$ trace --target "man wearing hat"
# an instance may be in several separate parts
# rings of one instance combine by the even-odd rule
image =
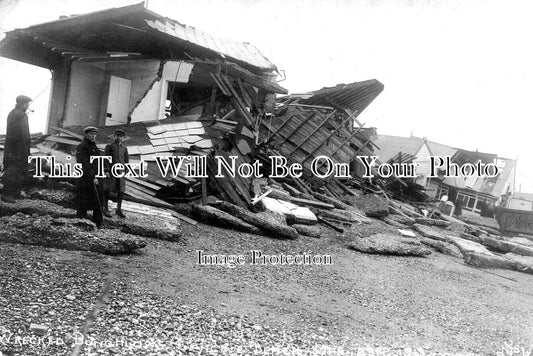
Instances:
[[[104,207],[104,215],[111,218],[111,215],[108,210],[108,202],[111,193],[116,193],[117,203],[116,215],[122,218],[125,217],[121,209],[123,197],[125,190],[125,178],[120,178],[108,176],[104,191],[105,198]],[[114,135],[114,141],[105,147],[105,156],[112,156],[111,164],[112,166],[118,163],[122,164],[129,163],[129,157],[127,148],[123,143],[125,136],[125,132],[121,129],[116,129]]]
[[[22,187],[26,183],[28,176],[28,157],[30,154],[30,137],[27,112],[31,100],[28,96],[20,95],[16,99],[16,106],[9,114],[7,120],[6,135],[5,139],[3,165],[4,167],[2,200],[6,202],[14,203],[16,199],[20,198]]]
[[[86,218],[88,209],[93,211],[92,219],[99,229],[102,225],[103,219],[102,205],[103,201],[103,182],[96,177],[98,170],[98,164],[96,160],[91,163],[89,158],[103,155],[97,147],[95,141],[98,129],[89,125],[84,130],[85,136],[82,142],[77,146],[76,153],[77,162],[82,164],[83,175],[77,181],[76,201],[77,213],[77,218]]]

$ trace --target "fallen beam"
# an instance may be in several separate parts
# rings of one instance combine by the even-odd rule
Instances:
[[[261,235],[264,231],[253,225],[249,224],[238,218],[226,212],[210,206],[204,206],[196,204],[193,204],[191,208],[193,215],[199,220],[205,223],[220,227],[233,229],[239,231]]]
[[[260,228],[269,234],[269,236],[280,238],[296,239],[298,235],[297,231],[291,227],[279,224],[275,224],[241,207],[224,201],[211,202],[211,205],[232,215],[248,223]]]
[[[335,207],[333,204],[325,203],[319,201],[315,201],[301,198],[291,197],[290,200],[291,202],[296,204],[299,205],[311,206],[324,209],[334,209]]]

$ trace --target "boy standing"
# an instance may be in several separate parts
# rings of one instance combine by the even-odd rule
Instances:
[[[104,216],[111,217],[108,208],[108,203],[110,195],[112,192],[116,193],[117,199],[117,204],[116,215],[122,218],[126,218],[121,209],[123,197],[125,190],[125,178],[118,178],[111,176],[108,179],[105,189],[104,208]],[[114,141],[105,147],[105,156],[112,156],[111,165],[118,163],[124,164],[129,163],[129,159],[127,147],[123,143],[125,136],[125,132],[120,129],[116,129],[114,135]]]

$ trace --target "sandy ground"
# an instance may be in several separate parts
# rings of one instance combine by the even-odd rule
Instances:
[[[82,354],[87,355],[273,354],[286,355],[322,354],[327,355],[438,354],[507,355],[504,351],[521,350],[526,354],[533,348],[533,276],[505,270],[481,270],[464,265],[463,261],[436,253],[424,258],[367,255],[346,249],[349,238],[332,234],[321,239],[303,237],[296,241],[284,241],[202,225],[195,227],[184,225],[184,241],[177,243],[148,239],[148,245],[140,254],[110,258],[97,254],[0,243],[0,276],[2,281],[0,295],[0,355],[65,355],[71,350],[88,311],[94,303],[110,273],[112,280],[110,296],[91,329],[92,343],[87,343]],[[251,250],[258,250],[265,254],[303,254],[331,256],[332,265],[251,265]],[[201,265],[197,263],[199,250],[206,254],[245,255],[245,263],[234,267]],[[44,337],[28,331],[31,323],[45,324],[49,328]],[[18,337],[55,338],[55,344],[16,341]],[[156,340],[158,346],[143,344],[144,340]]]

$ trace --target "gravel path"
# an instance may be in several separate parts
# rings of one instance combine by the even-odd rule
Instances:
[[[83,349],[82,355],[405,355],[458,354],[494,355],[512,347],[522,347],[525,354],[533,348],[533,276],[502,270],[481,270],[465,266],[461,260],[435,253],[425,258],[377,256],[362,254],[345,248],[349,238],[332,235],[323,239],[303,238],[296,241],[283,241],[201,225],[195,228],[185,225],[184,231],[186,242],[177,243],[147,239],[148,245],[143,252],[136,255],[109,258],[103,255],[0,243],[0,355],[68,355],[75,342],[81,342],[80,331],[88,312],[103,289],[107,276],[111,273],[112,283],[108,300],[95,321]],[[250,250],[259,250],[266,254],[318,254],[331,256],[333,265],[250,265]],[[244,254],[247,263],[233,267],[196,265],[198,249],[208,254]],[[29,330],[31,323],[47,325],[48,331],[42,336]],[[376,225],[361,232],[387,230]]]

